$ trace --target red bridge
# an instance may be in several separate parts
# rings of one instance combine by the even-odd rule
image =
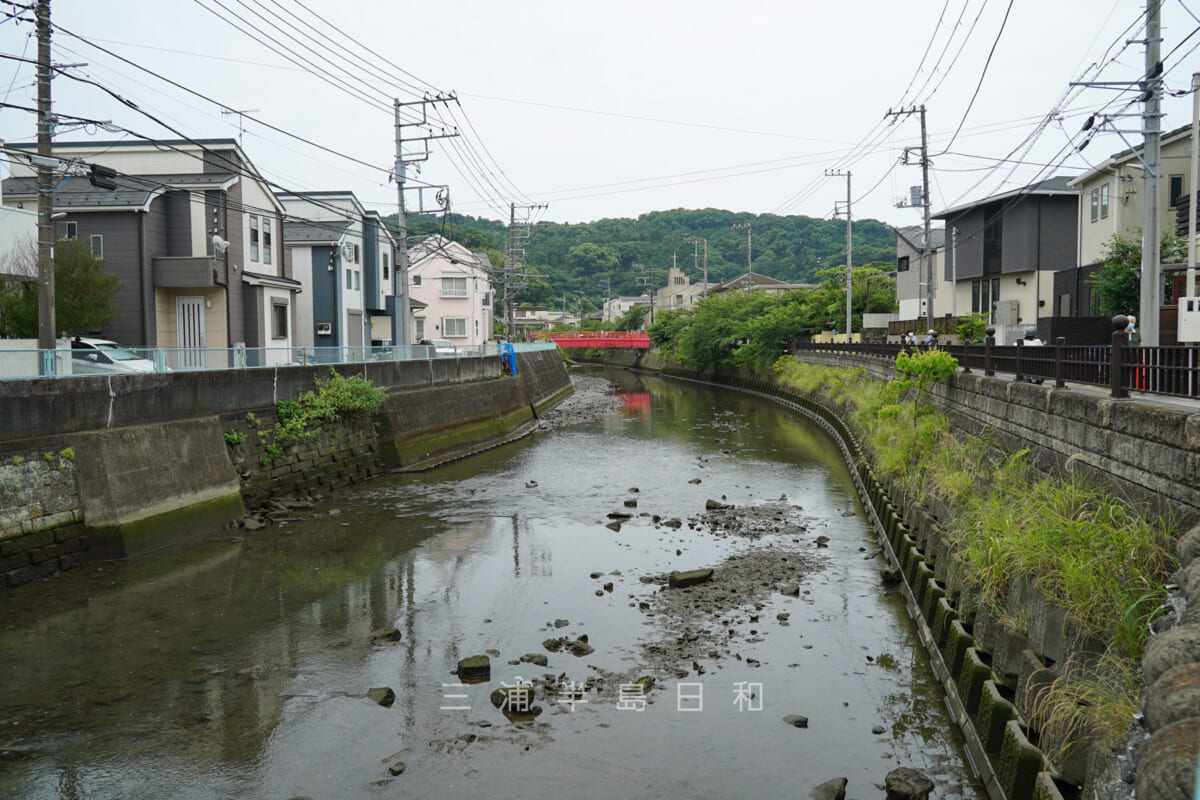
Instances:
[[[569,332],[540,332],[535,334],[535,338],[542,341],[553,341],[559,348],[616,348],[649,349],[650,343],[648,336],[644,331],[629,332],[617,331],[573,331]]]

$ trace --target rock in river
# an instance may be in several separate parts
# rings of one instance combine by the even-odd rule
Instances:
[[[490,678],[490,658],[486,655],[474,655],[459,661],[457,673],[460,678],[464,680],[486,680]]]
[[[714,572],[712,568],[687,571],[675,571],[670,574],[669,585],[670,588],[684,588],[709,581],[713,578]]]
[[[528,653],[520,657],[520,662],[531,663],[535,665],[544,667],[548,666],[548,659],[546,655],[539,653]]]
[[[796,728],[808,728],[808,717],[801,715],[788,715],[783,718],[784,722]]]
[[[918,771],[907,767],[901,767],[887,774],[885,781],[886,800],[927,800],[934,787],[934,782]]]
[[[384,707],[391,707],[395,701],[395,695],[392,689],[388,687],[376,687],[368,690],[366,697]]]
[[[393,645],[401,641],[401,633],[394,627],[389,628],[382,628],[374,630],[369,637],[369,642],[373,644],[382,645]]]
[[[846,788],[848,781],[846,777],[839,777],[821,784],[809,792],[809,796],[810,800],[845,800],[846,792]]]

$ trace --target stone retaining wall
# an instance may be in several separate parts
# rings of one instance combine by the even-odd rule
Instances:
[[[48,409],[36,415],[34,428],[49,434],[18,439],[0,422],[0,586],[15,586],[68,569],[88,558],[128,558],[213,530],[272,498],[320,489],[327,492],[391,469],[424,469],[503,443],[534,430],[536,414],[572,391],[557,350],[518,354],[518,376],[503,376],[499,357],[385,363],[350,368],[343,374],[363,374],[387,388],[388,402],[374,418],[344,419],[271,459],[267,449],[276,419],[275,400],[295,397],[312,388],[313,377],[328,375],[328,368],[290,368],[122,377],[110,383],[123,393],[108,396],[109,380],[0,382],[0,395],[8,394],[18,419],[41,401]],[[127,423],[133,409],[155,408],[152,417],[182,416],[133,426]],[[59,414],[62,408],[89,410],[81,420]],[[108,406],[100,413],[101,389]]]

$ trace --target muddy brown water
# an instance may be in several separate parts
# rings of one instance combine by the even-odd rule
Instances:
[[[899,766],[916,767],[936,782],[935,798],[981,798],[899,595],[880,586],[878,548],[835,447],[821,430],[778,408],[736,394],[616,372],[577,375],[578,393],[543,433],[426,474],[385,478],[341,492],[280,528],[216,534],[128,563],[106,564],[6,593],[0,640],[0,798],[249,798],[500,797],[733,798],[799,795],[836,776],[849,778],[848,798],[880,798],[885,774]],[[492,688],[532,680],[539,717],[511,721],[488,701]],[[458,685],[457,660],[493,650],[490,681]],[[682,591],[660,585],[665,572],[713,566],[713,582]],[[584,656],[546,650],[544,639],[586,637],[594,652]],[[645,674],[657,680],[644,705],[621,686]],[[393,625],[402,635],[395,647],[369,644],[371,631]],[[391,687],[397,696],[390,709],[364,698],[371,687]],[[507,662],[535,652],[547,656],[549,666]],[[606,527],[611,512],[633,513],[617,532]],[[733,511],[704,512],[709,499],[733,505]],[[788,714],[808,717],[807,729],[784,723]],[[779,585],[797,584],[799,596],[782,595]]]

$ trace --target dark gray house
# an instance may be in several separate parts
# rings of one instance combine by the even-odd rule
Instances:
[[[301,285],[292,278],[282,243],[283,208],[233,139],[149,143],[138,141],[55,143],[53,153],[64,161],[55,179],[53,202],[58,239],[82,239],[123,284],[116,297],[116,317],[98,333],[129,346],[169,348],[168,363],[184,358],[186,366],[220,356],[203,351],[239,346],[270,348],[252,356],[261,363],[290,361],[295,323],[295,299]],[[36,208],[36,171],[17,154],[2,190],[5,206]],[[99,188],[78,174],[80,166],[99,165],[115,171],[115,189]],[[16,144],[9,148],[37,152],[34,144]]]
[[[943,285],[954,284],[952,313],[957,316],[975,312],[989,313],[991,322],[1001,328],[1001,336],[1065,311],[1068,317],[1076,306],[1073,293],[1064,299],[1058,295],[1056,275],[1075,273],[1078,233],[1078,191],[1068,185],[1070,177],[1060,176],[934,214],[934,218],[945,223],[946,249],[941,265]]]

